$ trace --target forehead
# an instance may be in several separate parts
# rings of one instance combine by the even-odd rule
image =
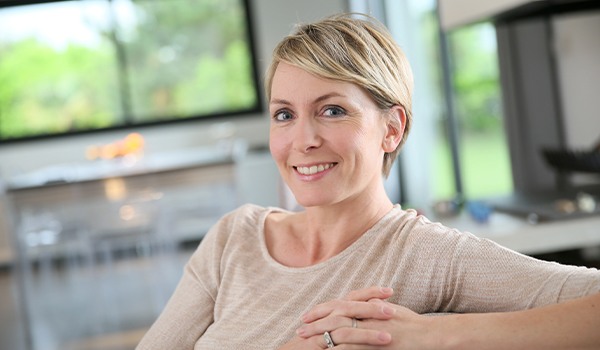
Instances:
[[[311,100],[332,92],[352,98],[357,98],[361,99],[366,98],[370,99],[367,93],[358,86],[352,83],[323,78],[310,73],[299,67],[282,62],[277,67],[273,76],[271,91],[271,100],[286,99],[291,99],[295,100],[302,99],[306,99]]]

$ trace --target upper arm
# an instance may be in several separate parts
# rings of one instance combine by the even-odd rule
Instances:
[[[217,224],[209,232],[186,264],[181,278],[174,292],[160,315],[145,335],[136,349],[142,350],[161,349],[193,349],[195,344],[214,320],[214,308],[220,280],[220,263],[223,246],[219,232],[223,229],[221,224]]]
[[[194,345],[213,321],[214,299],[204,287],[188,264],[185,269],[182,278],[170,299],[158,318],[147,332],[137,348],[141,350],[160,349],[193,349]]]
[[[444,309],[455,312],[482,312],[522,310],[556,303],[599,292],[600,288],[600,271],[583,267],[571,266],[535,259],[502,247],[491,241],[465,234],[459,236],[455,253],[448,271],[450,282],[446,292],[446,304]]]

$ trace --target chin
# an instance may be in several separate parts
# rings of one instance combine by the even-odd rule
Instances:
[[[325,198],[322,196],[308,196],[306,194],[299,196],[295,196],[296,198],[296,202],[301,206],[305,208],[313,207],[324,206],[330,205],[334,203],[334,200],[330,197]]]
[[[320,205],[320,201],[310,200],[302,198],[298,198],[296,195],[296,202],[301,206],[306,208],[308,207],[312,207]]]
[[[340,193],[334,192],[336,190],[330,185],[328,189],[322,186],[299,186],[289,187],[291,193],[295,199],[297,204],[305,208],[332,205],[340,200]]]

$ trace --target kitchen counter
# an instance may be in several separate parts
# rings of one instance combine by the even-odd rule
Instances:
[[[586,217],[544,222],[535,224],[529,223],[526,219],[519,217],[499,212],[495,212],[490,215],[489,221],[485,223],[477,223],[466,213],[450,218],[437,218],[437,220],[447,226],[470,232],[480,237],[492,240],[503,246],[528,255],[540,254],[596,246],[600,246],[600,214]]]

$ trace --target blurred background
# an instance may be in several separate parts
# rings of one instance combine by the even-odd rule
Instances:
[[[600,78],[600,3],[591,0],[553,1],[397,0],[138,0],[20,1],[0,0],[0,314],[0,349],[132,349],[167,301],[180,276],[185,261],[217,218],[246,202],[295,209],[295,203],[280,179],[268,150],[269,117],[264,102],[262,79],[274,46],[300,22],[314,21],[330,14],[351,11],[369,13],[383,22],[406,52],[415,74],[414,119],[412,132],[386,184],[390,197],[405,207],[414,208],[441,222],[490,238],[528,255],[570,263],[599,267],[600,227],[600,118],[596,108]]]

